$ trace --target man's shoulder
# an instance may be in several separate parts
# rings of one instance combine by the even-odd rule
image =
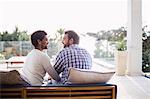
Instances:
[[[64,47],[61,51],[61,52],[65,52],[71,50],[71,48],[67,47],[65,49]]]
[[[79,47],[69,48],[71,47],[65,47],[67,48],[63,48],[60,52],[65,52],[70,51],[74,51],[78,50],[87,51],[86,49]]]
[[[59,53],[60,54],[62,54],[67,52],[71,49],[67,48],[63,48]]]
[[[60,54],[69,53],[78,51],[82,51],[87,53],[89,52],[85,49],[80,47],[73,47],[75,48],[69,47],[65,47],[67,48],[63,48],[59,53]]]
[[[39,57],[49,57],[45,52],[36,50],[32,50],[31,55],[33,55]]]
[[[78,46],[77,50],[84,51],[84,52],[88,52],[85,48],[79,47]]]

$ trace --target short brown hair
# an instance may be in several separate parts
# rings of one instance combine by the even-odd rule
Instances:
[[[67,30],[69,31],[65,31],[65,34],[68,34],[68,38],[71,39],[71,37],[74,41],[73,44],[79,44],[79,37],[77,33],[72,30]]]

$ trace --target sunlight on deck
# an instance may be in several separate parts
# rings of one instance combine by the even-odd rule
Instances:
[[[150,99],[150,79],[147,78],[143,76],[118,76],[114,75],[112,79],[108,82],[111,83],[116,84],[118,88],[117,89],[117,99]]]

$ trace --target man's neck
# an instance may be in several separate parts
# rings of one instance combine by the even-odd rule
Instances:
[[[37,49],[41,51],[43,51],[43,49],[39,47],[35,47],[35,49]]]

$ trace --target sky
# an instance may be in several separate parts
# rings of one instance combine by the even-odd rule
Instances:
[[[57,32],[55,31],[60,28],[65,28],[66,30],[71,29],[75,30],[82,33],[89,32],[96,32],[102,29],[112,28],[116,28],[125,24],[126,24],[126,0],[1,0],[1,6],[0,4],[1,10],[1,23],[0,21],[1,26],[1,30],[11,30],[15,28],[15,26],[17,26],[22,29],[24,30],[25,29],[31,32],[38,29],[43,29],[48,31],[51,33]]]
[[[74,30],[77,32],[82,33],[93,32],[97,32],[101,30],[105,30],[118,28],[122,26],[126,26],[127,22],[127,1],[129,0],[0,0],[0,31],[4,31],[7,30],[11,32],[14,30],[15,26],[18,26],[20,30],[27,30],[29,34],[35,31],[36,30],[43,30],[47,31],[50,35],[54,34],[57,30],[61,28],[65,28],[65,30]],[[149,5],[147,4],[150,4],[150,0],[143,0],[143,24],[150,24],[150,14],[148,10],[150,9]]]
[[[29,35],[30,34],[37,30],[45,30],[52,38],[58,29],[63,28],[66,30],[73,30],[77,32],[77,33],[81,33],[83,34],[89,32],[95,32],[95,33],[101,30],[117,29],[121,27],[122,26],[126,26],[127,22],[127,1],[129,0],[0,0],[0,32],[7,30],[7,31],[12,32],[15,28],[16,25],[20,30],[27,30]],[[150,26],[150,14],[148,10],[150,9],[150,0],[142,0],[142,13],[143,25],[147,25]],[[89,50],[89,52],[93,52],[90,54],[93,54],[94,47],[94,43],[93,39],[82,37],[81,38],[81,46]]]

